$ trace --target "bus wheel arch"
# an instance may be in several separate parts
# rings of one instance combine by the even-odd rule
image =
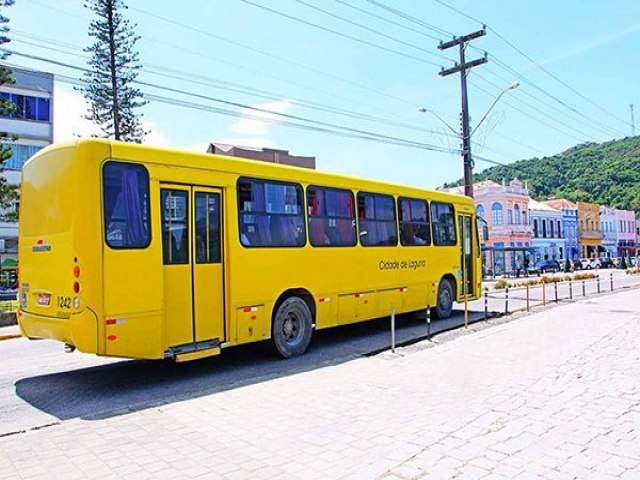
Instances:
[[[436,318],[443,319],[448,318],[451,314],[454,302],[457,298],[457,283],[454,276],[451,274],[446,274],[441,279],[438,285],[436,305],[433,311]]]
[[[315,303],[311,294],[306,289],[290,289],[284,292],[280,296],[274,305],[271,326],[271,341],[276,352],[284,358],[290,358],[301,355],[306,351],[310,342],[315,322]]]

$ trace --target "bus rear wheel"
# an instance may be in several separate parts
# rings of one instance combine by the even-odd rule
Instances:
[[[284,358],[292,358],[303,354],[307,349],[311,339],[312,331],[312,317],[307,303],[299,297],[294,296],[286,299],[279,306],[274,317],[272,327],[272,343],[278,353]]]
[[[435,317],[439,319],[445,319],[450,316],[453,308],[453,301],[454,297],[453,288],[450,281],[446,279],[442,279],[439,284],[438,289],[436,308],[434,309]]]

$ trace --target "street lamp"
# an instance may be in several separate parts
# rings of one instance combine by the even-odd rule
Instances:
[[[483,116],[480,121],[470,134],[470,137],[475,133],[491,111],[503,95],[507,92],[516,89],[520,86],[520,82],[514,81],[505,89],[498,95],[492,104]]]
[[[425,107],[419,107],[418,111],[422,113],[431,113],[451,131],[462,140],[462,149],[461,153],[464,160],[464,174],[465,194],[473,198],[473,175],[472,170],[474,162],[471,157],[471,138],[478,128],[483,122],[502,96],[507,92],[515,89],[520,86],[519,82],[514,81],[498,95],[490,107],[485,113],[476,127],[469,133],[465,137],[465,132],[468,131],[468,123],[465,123],[464,111],[466,107],[463,107],[463,133],[461,134],[454,129],[434,111]]]

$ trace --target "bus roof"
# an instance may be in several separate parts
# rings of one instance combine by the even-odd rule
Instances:
[[[384,191],[403,191],[406,195],[428,192],[429,198],[469,206],[475,210],[474,200],[465,196],[431,189],[392,183],[294,166],[264,162],[256,160],[214,154],[194,152],[164,147],[158,147],[98,138],[84,138],[79,140],[57,143],[44,148],[41,152],[48,152],[55,149],[81,146],[91,148],[92,143],[103,147],[107,144],[111,151],[111,158],[171,166],[177,166],[218,171],[222,173],[233,173],[245,176],[266,177],[270,178],[345,188],[360,188]],[[181,155],[180,161],[176,161],[176,155]],[[41,155],[39,151],[35,156]]]

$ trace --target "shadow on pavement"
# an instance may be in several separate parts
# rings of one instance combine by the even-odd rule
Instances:
[[[178,365],[172,361],[149,361],[131,360],[117,361],[111,364],[21,379],[15,383],[16,394],[32,406],[61,420],[76,418],[91,420],[118,416],[129,412],[203,396],[338,364],[366,355],[388,349],[390,345],[390,326],[389,317],[372,321],[315,332],[308,352],[300,357],[284,360],[269,353],[266,344],[253,344],[227,349],[219,356]],[[398,346],[415,342],[426,337],[427,331],[424,312],[398,316],[396,323],[396,342]],[[463,326],[463,313],[456,310],[450,319],[432,321],[431,332],[435,334]],[[484,313],[470,312],[470,322],[482,321]]]

